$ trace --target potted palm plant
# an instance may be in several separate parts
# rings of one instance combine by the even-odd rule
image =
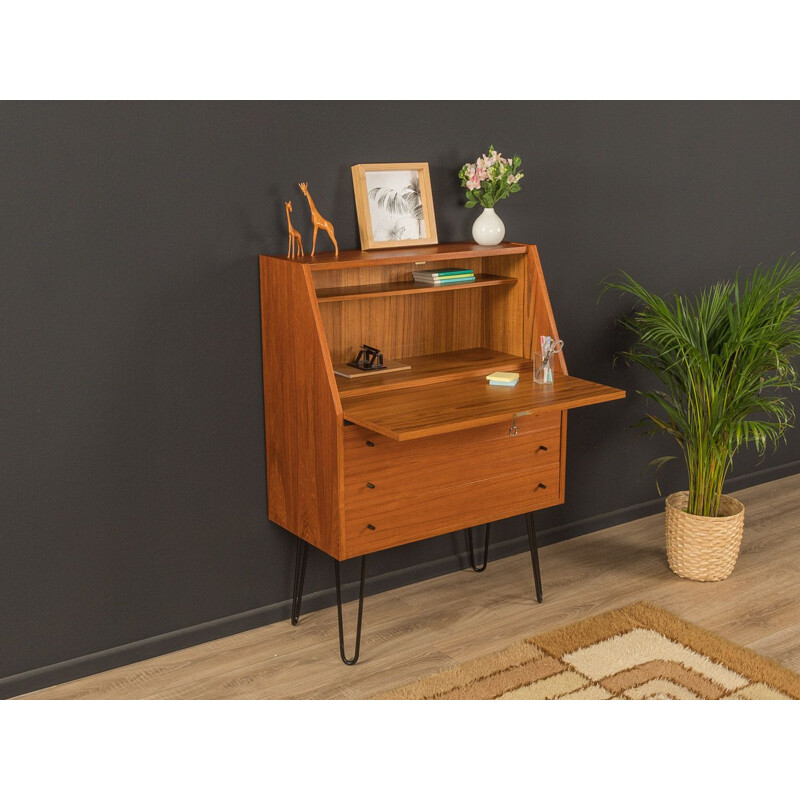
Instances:
[[[744,508],[740,502],[723,494],[723,484],[739,448],[752,445],[762,456],[770,444],[776,447],[794,421],[793,408],[785,393],[800,388],[793,359],[800,353],[800,263],[783,259],[771,268],[758,267],[744,282],[738,277],[704,290],[694,297],[675,295],[668,299],[655,295],[623,271],[620,279],[606,282],[606,288],[619,290],[637,299],[633,312],[621,319],[621,326],[635,336],[633,345],[619,355],[651,371],[664,388],[640,392],[657,407],[640,422],[651,432],[663,432],[673,437],[682,452],[688,474],[688,489],[666,497],[666,541],[669,566],[679,576],[706,581],[723,580],[732,572],[738,557],[744,524]],[[650,463],[658,467],[675,456],[665,456]]]

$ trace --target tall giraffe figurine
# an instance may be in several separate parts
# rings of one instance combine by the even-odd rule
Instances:
[[[301,235],[292,225],[290,213],[293,211],[291,200],[285,203],[289,234],[289,249],[286,257],[295,257],[296,253],[296,245],[299,249],[299,255],[303,256],[304,252]]]
[[[318,211],[307,189],[307,183],[298,183],[299,187],[307,199],[311,212],[312,222],[314,227],[312,247],[312,256],[314,255],[317,235],[320,229],[324,230],[329,236],[335,247],[335,253],[338,257],[338,245],[336,240],[332,223],[325,219]]]

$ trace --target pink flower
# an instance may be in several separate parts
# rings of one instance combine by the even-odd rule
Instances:
[[[514,174],[514,158],[505,158],[490,145],[487,156],[485,152],[472,163],[464,164],[459,174],[468,192],[477,192],[482,193],[489,192],[496,193],[504,183],[508,187],[514,187],[524,175],[522,173]],[[505,196],[508,196],[508,190],[504,188]]]

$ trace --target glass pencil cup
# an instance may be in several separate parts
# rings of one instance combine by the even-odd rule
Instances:
[[[533,379],[534,383],[543,384],[553,384],[553,375],[552,368],[550,364],[550,358],[545,359],[540,351],[533,352]]]

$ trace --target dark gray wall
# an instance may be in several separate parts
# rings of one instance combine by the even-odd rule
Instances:
[[[642,376],[610,363],[620,342],[612,320],[628,303],[617,296],[597,300],[600,279],[622,267],[656,290],[691,289],[799,249],[800,107],[797,103],[559,102],[231,102],[222,103],[0,103],[0,525],[0,676],[7,695],[288,616],[293,551],[291,537],[266,521],[257,254],[285,251],[284,199],[295,201],[294,222],[310,242],[307,208],[296,184],[306,179],[320,210],[334,222],[341,248],[359,246],[349,166],[355,163],[429,161],[440,242],[466,240],[476,212],[463,209],[457,169],[493,144],[504,153],[522,155],[526,173],[522,191],[498,207],[510,239],[538,244],[571,373],[635,391]],[[668,442],[641,439],[629,427],[643,412],[640,401],[632,399],[574,412],[570,418],[566,505],[538,515],[547,542],[658,509],[653,477],[640,471],[653,456],[671,451]],[[464,537],[448,536],[375,556],[369,569],[373,590],[463,566]],[[733,488],[799,470],[800,436],[792,430],[786,447],[760,464],[748,453],[736,465]],[[332,569],[321,554],[309,565],[308,610],[331,602]],[[522,548],[520,519],[498,526],[496,556]],[[686,482],[677,467],[663,471],[663,490],[681,488]]]

